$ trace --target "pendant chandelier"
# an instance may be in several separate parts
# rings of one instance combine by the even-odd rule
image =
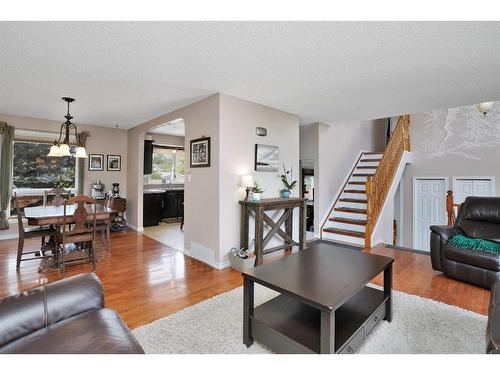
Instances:
[[[82,144],[77,144],[76,151],[74,155],[70,152],[70,131],[74,129],[75,136],[78,142],[78,134],[76,125],[71,122],[72,117],[69,112],[70,103],[75,101],[75,98],[66,97],[61,98],[67,102],[67,114],[65,115],[66,121],[61,125],[59,139],[54,141],[54,143],[51,147],[48,155],[46,156],[52,157],[56,157],[73,156],[77,158],[87,158],[87,154],[85,149]],[[63,135],[64,131],[64,139],[62,139]]]

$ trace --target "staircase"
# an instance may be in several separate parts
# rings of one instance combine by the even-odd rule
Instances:
[[[338,242],[370,248],[371,247],[372,235],[378,240],[380,229],[376,229],[380,215],[387,219],[390,214],[385,204],[388,199],[393,199],[396,188],[399,182],[410,152],[409,114],[400,117],[389,142],[383,153],[362,152],[359,157],[354,167],[348,176],[342,189],[333,204],[327,219],[321,227],[321,238]],[[379,227],[384,228],[383,224]]]
[[[365,245],[365,239],[367,219],[367,205],[366,184],[367,178],[374,175],[378,167],[383,156],[383,153],[377,153],[363,152],[360,156],[334,206],[327,221],[323,227],[322,234],[322,238],[338,242],[343,242],[363,246]]]

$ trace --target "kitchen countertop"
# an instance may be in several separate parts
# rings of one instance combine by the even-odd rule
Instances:
[[[174,187],[172,188],[144,188],[143,190],[143,194],[162,194],[168,191],[183,191],[184,189],[184,187]]]

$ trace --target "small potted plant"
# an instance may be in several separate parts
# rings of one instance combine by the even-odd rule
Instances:
[[[284,190],[283,188],[280,193],[282,198],[289,198],[291,194],[291,192],[295,187],[297,183],[297,181],[293,179],[293,174],[292,167],[290,167],[290,171],[286,169],[284,163],[283,165],[283,173],[280,177],[282,182],[284,186]]]
[[[250,199],[253,203],[254,202],[260,201],[261,197],[261,193],[263,193],[263,189],[259,186],[257,182],[255,182],[253,187],[251,188],[250,193]]]

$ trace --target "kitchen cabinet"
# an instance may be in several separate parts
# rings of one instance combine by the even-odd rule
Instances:
[[[183,216],[184,190],[172,190],[152,189],[150,190],[145,190],[143,197],[143,227],[156,226],[164,219],[181,219]]]
[[[145,140],[144,143],[144,158],[143,175],[147,175],[152,173],[153,157],[153,140]]]
[[[183,190],[174,190],[170,191],[166,191],[163,196],[163,204],[161,212],[161,219],[178,219],[182,218],[183,214],[184,192]]]
[[[143,227],[155,226],[159,225],[161,218],[161,213],[163,201],[163,192],[159,192],[155,193],[145,193],[143,196]]]

